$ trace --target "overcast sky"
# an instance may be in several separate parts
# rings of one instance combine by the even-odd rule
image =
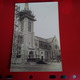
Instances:
[[[54,37],[55,34],[59,42],[59,23],[58,19],[59,21],[58,17],[59,19],[58,10],[58,2],[42,2],[44,3],[40,2],[42,3],[29,3],[29,9],[32,10],[33,14],[34,14],[37,21],[34,22],[34,29],[35,35],[41,37],[45,38],[49,38]],[[20,8],[22,11],[24,8],[24,3],[20,3],[16,4],[21,7]]]

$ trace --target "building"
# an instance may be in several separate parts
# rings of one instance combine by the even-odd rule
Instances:
[[[34,30],[33,30],[35,26],[34,27],[34,22],[36,21],[35,17],[32,12],[33,11],[29,10],[28,4],[26,2],[25,5],[24,10],[20,11],[20,7],[16,6],[15,7],[15,13],[14,28],[13,40],[12,53],[11,61],[12,65],[14,62],[15,64],[18,63],[27,63],[27,62],[32,60],[33,61],[41,60],[44,61],[53,61],[55,60],[60,61],[60,50],[57,38],[56,37],[55,35],[53,38],[51,38],[45,39],[34,35]]]

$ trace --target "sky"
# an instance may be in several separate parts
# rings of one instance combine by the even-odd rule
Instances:
[[[45,39],[50,38],[56,36],[60,44],[59,33],[59,23],[58,19],[59,21],[58,7],[58,2],[42,2],[44,3],[41,2],[39,3],[30,3],[28,4],[29,8],[35,16],[36,21],[34,23],[34,30],[35,36],[40,36],[38,37],[47,38]],[[23,10],[24,8],[24,3],[17,3],[16,5],[20,6],[20,9]]]

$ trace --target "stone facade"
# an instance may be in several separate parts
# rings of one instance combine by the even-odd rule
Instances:
[[[57,60],[57,61],[59,60],[60,62],[60,50],[57,38],[56,37],[55,35],[53,38],[51,38],[45,39],[34,35],[34,26],[35,28],[34,23],[36,20],[34,14],[33,16],[31,9],[30,11],[28,5],[26,2],[24,10],[20,11],[20,7],[16,6],[15,7],[15,13],[14,28],[13,41],[12,52],[11,63],[27,63],[27,62],[32,60],[34,61],[38,60],[49,61],[54,60],[52,61]]]

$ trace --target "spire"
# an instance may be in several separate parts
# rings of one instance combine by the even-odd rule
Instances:
[[[25,3],[24,10],[29,10],[29,8],[28,3]]]

